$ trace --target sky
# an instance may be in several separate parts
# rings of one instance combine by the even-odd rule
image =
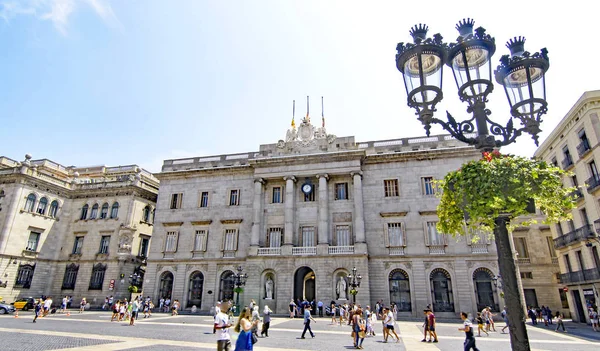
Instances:
[[[395,67],[396,43],[412,41],[408,30],[417,23],[428,24],[430,36],[439,32],[448,43],[457,39],[456,22],[468,17],[496,38],[497,50],[491,61],[495,68],[501,55],[509,54],[504,42],[516,36],[526,36],[525,50],[535,52],[546,46],[551,61],[546,81],[549,111],[542,122],[541,143],[585,91],[600,89],[599,46],[595,41],[600,3],[574,0],[567,2],[527,1],[431,1],[407,3],[403,1],[265,0],[121,0],[0,0],[0,154],[21,162],[27,152],[35,159],[46,158],[67,166],[136,164],[157,173],[165,159],[255,151],[262,145],[284,139],[292,117],[292,101],[296,99],[296,122],[306,114],[306,96],[310,96],[312,123],[319,123],[323,95],[327,132],[339,136],[355,136],[356,142],[424,136],[425,132],[412,109],[406,106],[406,93],[400,72]],[[469,117],[465,104],[459,102],[451,72],[446,66],[443,85],[444,97],[435,116],[443,119],[447,109],[457,120]],[[502,87],[497,84],[488,104],[492,119],[505,124],[511,113]],[[537,147],[527,134],[502,152],[531,156]],[[583,53],[592,67],[573,62]],[[441,127],[433,126],[432,134],[445,134]]]

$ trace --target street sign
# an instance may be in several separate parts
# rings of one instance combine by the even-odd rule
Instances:
[[[113,279],[111,279],[109,285],[109,291],[110,291],[114,290],[115,280]]]
[[[568,287],[564,286],[566,287],[563,287],[563,291],[566,292],[570,291],[569,290]]]

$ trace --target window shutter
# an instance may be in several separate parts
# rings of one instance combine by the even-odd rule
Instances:
[[[239,233],[239,229],[236,229],[235,233],[234,246],[234,250],[237,250],[238,248]]]
[[[237,201],[236,205],[240,205],[241,203],[241,189],[237,189],[238,196],[237,197]]]
[[[179,231],[175,232],[175,239],[174,248],[174,252],[177,252],[178,247]]]
[[[425,244],[426,246],[430,246],[430,237],[429,239],[430,234],[429,231],[429,227],[428,222],[425,222],[424,234]]]
[[[383,230],[384,232],[384,239],[385,247],[390,247],[389,229],[389,225],[390,224],[386,223],[382,226],[384,226]]]
[[[224,251],[225,247],[225,242],[227,234],[227,231],[225,230],[223,230],[223,234],[222,238],[221,249],[219,250]]]
[[[402,222],[401,225],[402,244],[402,246],[406,247],[407,245],[407,237],[404,222]]]

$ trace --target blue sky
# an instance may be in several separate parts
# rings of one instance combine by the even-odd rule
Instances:
[[[514,35],[527,36],[526,49],[533,52],[547,46],[551,62],[547,80],[549,111],[543,124],[542,141],[586,90],[600,89],[599,46],[593,43],[599,5],[578,1],[555,5],[540,1],[467,2],[460,4],[433,0],[425,3],[431,11],[422,11],[401,1],[236,1],[0,0],[0,117],[2,124],[0,154],[20,161],[27,152],[35,158],[48,158],[65,165],[122,165],[135,163],[156,172],[164,159],[258,150],[259,145],[283,139],[291,121],[292,100],[297,100],[297,118],[305,114],[305,97],[311,95],[311,117],[320,116],[320,97],[325,96],[325,113],[328,132],[340,136],[354,135],[358,141],[420,136],[425,133],[406,103],[406,93],[394,60],[396,43],[410,41],[409,28],[416,23],[428,23],[431,34],[440,32],[448,42],[457,38],[456,21],[469,16],[496,38],[497,52],[492,59],[495,67],[501,55],[509,53],[503,44]],[[466,106],[459,103],[449,69],[444,72],[444,98],[436,117],[444,117],[446,108],[457,118],[466,117]],[[497,85],[489,103],[495,119],[506,121],[510,109],[501,87]],[[532,156],[536,145],[525,135],[507,151]],[[434,127],[433,134],[443,133],[440,127]]]

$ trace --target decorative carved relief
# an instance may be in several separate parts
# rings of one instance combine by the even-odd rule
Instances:
[[[467,261],[467,266],[468,268],[472,268],[475,264],[475,262],[473,261]]]
[[[405,262],[407,263],[404,263],[405,268],[409,270],[412,269],[412,264],[409,262]]]
[[[425,261],[424,266],[426,270],[432,267],[433,263],[431,262],[426,262]]]
[[[351,222],[352,220],[352,213],[350,212],[336,212],[338,213],[333,213],[332,220],[334,222]]]

